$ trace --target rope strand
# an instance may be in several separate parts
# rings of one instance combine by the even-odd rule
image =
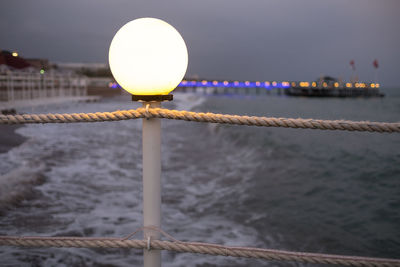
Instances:
[[[292,261],[306,263],[311,263],[330,264],[346,266],[355,266],[359,267],[363,266],[372,267],[400,267],[400,260],[396,259],[375,258],[367,257],[347,256],[316,253],[293,252],[269,249],[265,249],[246,247],[225,246],[208,243],[173,241],[150,240],[152,249],[213,255],[218,255],[236,257],[253,258],[278,261]],[[34,237],[12,236],[0,236],[0,246],[44,247],[65,247],[88,248],[127,248],[144,249],[148,248],[148,240],[131,240],[124,238],[100,238],[78,237]],[[143,230],[143,227],[137,231]]]
[[[14,124],[37,123],[66,123],[89,122],[100,122],[125,120],[142,118],[146,117],[151,118],[160,118],[200,122],[205,122],[225,124],[270,127],[298,128],[305,129],[333,130],[369,132],[379,132],[396,133],[400,132],[400,122],[391,123],[362,121],[334,120],[326,120],[282,118],[267,117],[245,116],[222,114],[194,112],[173,110],[158,108],[140,108],[131,110],[121,110],[110,112],[82,113],[62,114],[34,114],[12,115],[0,115],[0,124]]]

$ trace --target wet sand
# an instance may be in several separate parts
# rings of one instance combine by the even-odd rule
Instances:
[[[15,130],[22,126],[12,125],[0,125],[0,153],[5,153],[7,152],[14,147],[18,146],[23,143],[23,142],[27,139],[22,136],[16,133],[15,134]]]

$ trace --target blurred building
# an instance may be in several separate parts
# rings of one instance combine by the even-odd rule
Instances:
[[[20,56],[15,52],[0,50],[0,101],[8,101],[23,100],[39,98],[68,97],[83,96],[87,96],[87,81],[86,77],[67,70],[61,70],[53,69],[47,59],[26,59]]]
[[[31,65],[28,61],[20,57],[19,57],[17,52],[12,52],[4,50],[0,50],[0,65],[2,65],[15,69],[22,69],[30,67]]]

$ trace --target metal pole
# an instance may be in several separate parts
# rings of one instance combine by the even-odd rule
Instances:
[[[161,224],[161,120],[157,118],[150,118],[152,119],[143,118],[142,132],[143,152],[142,150],[143,158],[143,212],[144,226],[155,226],[160,228]],[[144,248],[144,267],[161,267],[161,251],[152,249],[150,250]],[[149,237],[153,240],[160,239],[160,233],[152,230],[144,229],[144,237],[147,241]],[[143,107],[149,104],[150,106],[155,108],[161,106],[160,102],[144,102]]]

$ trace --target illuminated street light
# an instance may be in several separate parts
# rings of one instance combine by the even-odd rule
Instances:
[[[188,54],[185,42],[177,30],[167,23],[161,20],[153,18],[141,18],[129,22],[122,27],[116,34],[111,43],[109,51],[109,62],[111,71],[114,77],[123,89],[134,95],[166,95],[177,87],[185,75],[188,63]]]
[[[127,91],[132,94],[132,100],[141,101],[146,109],[150,107],[157,108],[161,107],[161,101],[172,100],[172,95],[168,94],[179,85],[185,75],[188,63],[188,55],[185,42],[177,30],[166,22],[153,18],[141,18],[126,23],[116,34],[111,43],[109,51],[109,62],[111,71],[116,81]],[[143,164],[143,223],[145,227],[154,226],[161,228],[161,122],[159,118],[144,118],[142,126]],[[144,267],[161,267],[161,251],[144,249]],[[148,241],[160,239],[160,232],[144,229],[144,236]]]

